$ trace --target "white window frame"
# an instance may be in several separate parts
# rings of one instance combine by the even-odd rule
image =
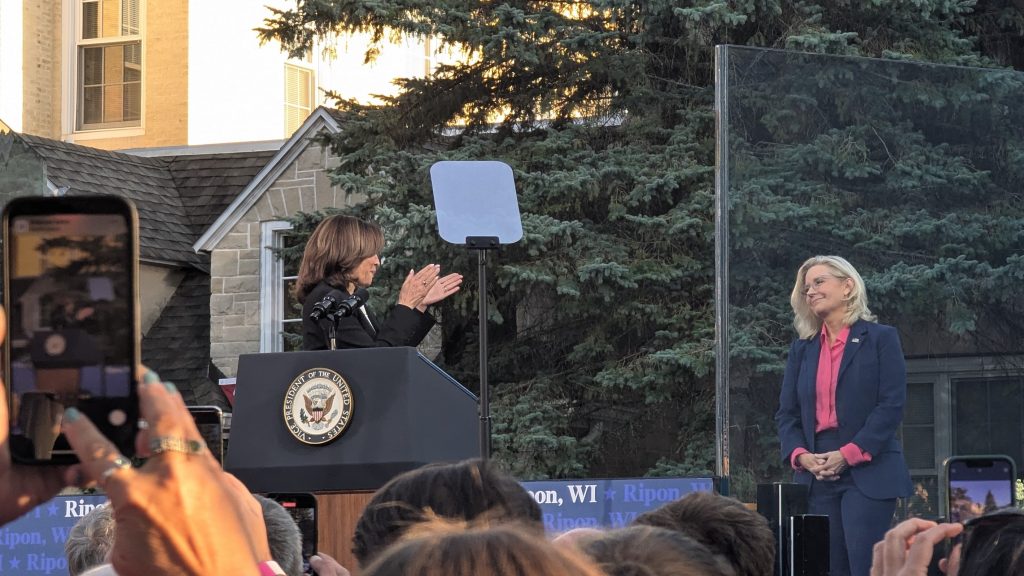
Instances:
[[[274,251],[282,247],[284,233],[293,229],[288,221],[265,221],[260,224],[260,325],[261,327],[259,352],[283,352],[283,310],[286,299],[292,297],[285,289],[284,267],[281,259],[276,257]]]
[[[92,39],[82,39],[82,5],[89,0],[62,0],[62,36],[65,40],[61,68],[61,123],[62,139],[71,142],[145,135],[146,87],[146,0],[139,0],[139,33],[135,35]],[[81,104],[80,93],[79,47],[117,44],[127,42],[139,41],[141,62],[140,107],[138,123],[126,126],[79,127],[79,121]]]

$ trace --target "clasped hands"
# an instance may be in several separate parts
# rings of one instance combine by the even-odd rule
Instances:
[[[818,454],[810,453],[804,453],[799,456],[797,460],[801,467],[813,474],[818,481],[835,481],[839,479],[841,474],[850,468],[850,467],[844,456],[837,450]]]

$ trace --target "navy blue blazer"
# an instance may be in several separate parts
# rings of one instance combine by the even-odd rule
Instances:
[[[901,447],[895,435],[902,420],[906,395],[906,366],[898,334],[894,327],[860,320],[852,324],[839,369],[836,391],[836,405],[839,437],[842,445],[852,442],[872,456],[872,460],[851,468],[852,479],[860,491],[870,498],[884,499],[908,496],[912,491],[912,485]],[[820,332],[813,338],[795,340],[790,348],[780,396],[780,407],[775,416],[779,431],[782,458],[789,467],[792,451],[801,447],[815,453],[816,399],[816,377],[821,346]],[[801,469],[795,473],[795,481],[809,485],[815,477],[810,473]]]

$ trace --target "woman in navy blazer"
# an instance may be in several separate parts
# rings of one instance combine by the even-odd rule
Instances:
[[[898,334],[893,327],[875,323],[875,318],[869,309],[863,279],[849,262],[839,256],[815,256],[802,263],[791,296],[798,335],[789,351],[776,418],[784,461],[795,470],[795,480],[809,486],[809,513],[829,515],[831,576],[869,576],[873,547],[891,526],[897,498],[908,496],[912,490],[909,473],[896,434],[902,419],[906,393],[905,363]]]

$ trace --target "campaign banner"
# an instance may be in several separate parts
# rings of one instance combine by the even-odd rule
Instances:
[[[521,483],[540,506],[545,530],[552,534],[582,527],[604,527],[617,528],[629,525],[639,514],[680,498],[692,492],[715,490],[714,478],[644,478],[534,481]]]
[[[534,481],[521,483],[540,506],[545,529],[552,534],[579,527],[623,527],[629,525],[638,515],[697,491],[714,491],[715,479],[710,478],[644,478]],[[69,495],[59,496],[35,508],[22,517],[0,529],[0,574],[67,576],[68,572],[64,549],[70,530],[81,517],[108,500],[104,495]]]
[[[105,495],[71,495],[57,497],[35,508],[20,518],[0,528],[0,574],[36,575],[52,575],[65,576],[69,574],[64,549],[70,530],[80,518],[97,506],[108,501]]]

